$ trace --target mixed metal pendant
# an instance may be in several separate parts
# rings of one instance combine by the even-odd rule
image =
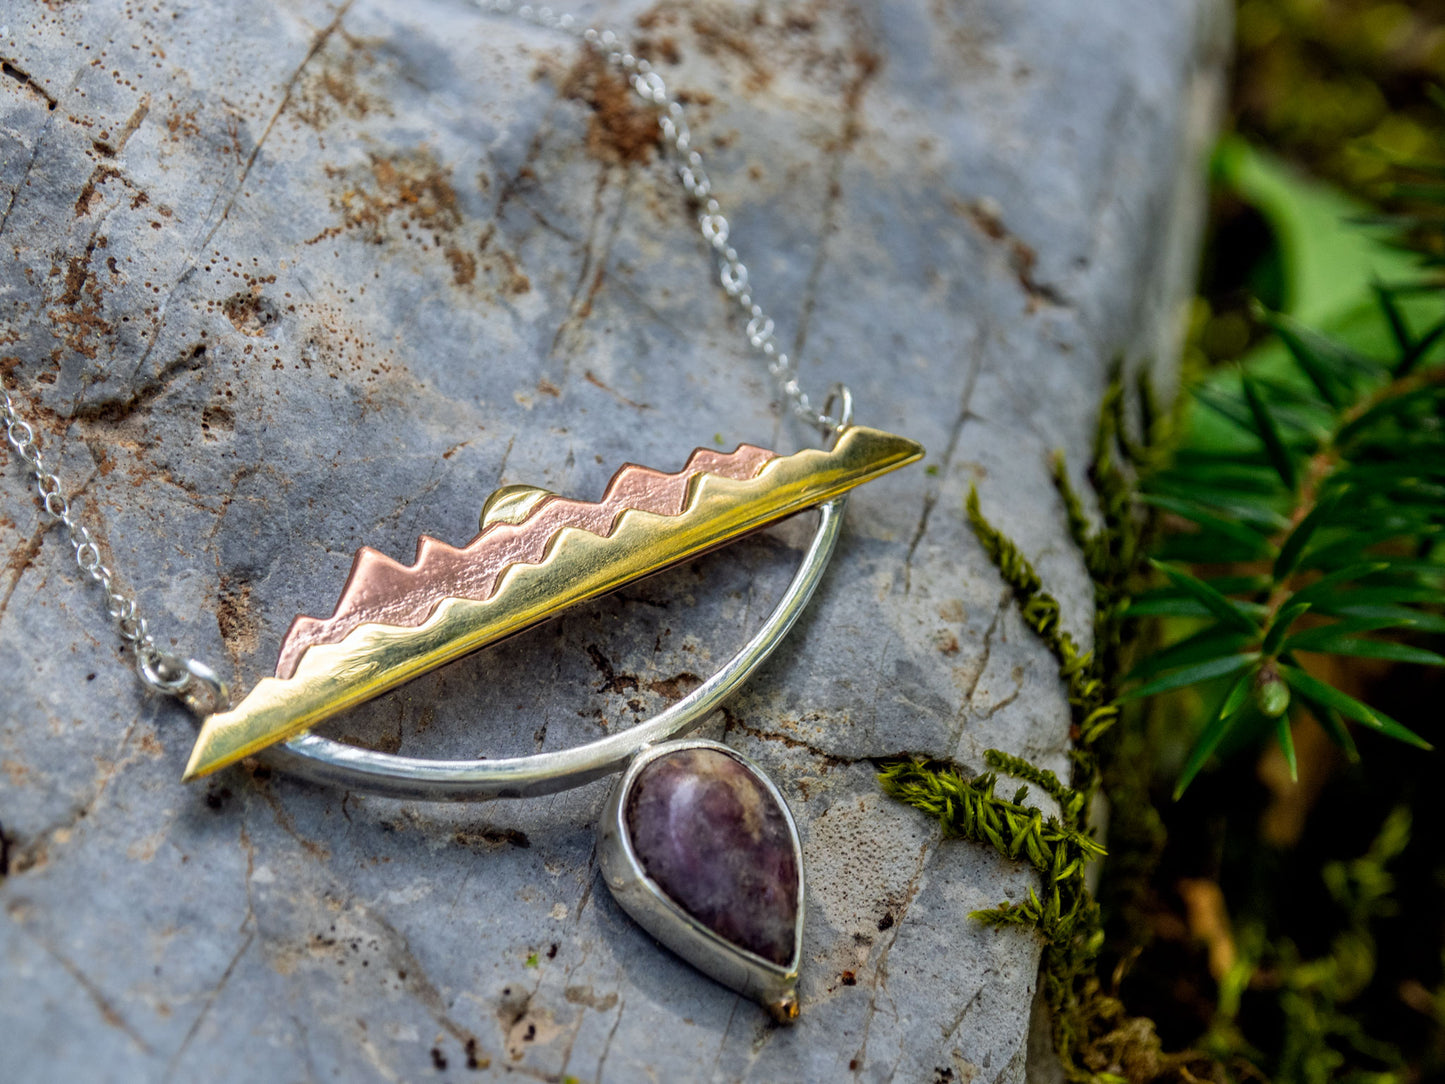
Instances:
[[[184,777],[193,780],[276,745],[285,766],[313,778],[385,795],[433,800],[478,800],[555,793],[621,770],[599,828],[599,860],[608,886],[623,908],[654,936],[702,971],[768,1007],[781,1020],[795,1017],[803,919],[803,858],[793,816],[775,785],[743,756],[716,742],[677,739],[706,718],[768,657],[808,602],[836,543],[846,491],[923,457],[921,445],[902,437],[850,424],[829,447],[782,456],[748,444],[728,453],[698,448],[680,471],[669,474],[629,464],[617,471],[599,502],[580,502],[529,486],[504,486],[484,504],[478,535],[460,548],[423,535],[412,564],[404,565],[371,548],[360,549],[332,616],[296,618],[283,641],[274,677],[263,678],[238,704],[205,716]],[[582,603],[815,506],[821,511],[818,529],[788,590],[751,641],[700,686],[652,719],[579,747],[512,758],[441,762],[359,749],[307,733],[313,726],[410,680]]]

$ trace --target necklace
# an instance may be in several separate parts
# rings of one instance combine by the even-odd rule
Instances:
[[[774,343],[774,322],[756,301],[679,102],[648,62],[629,53],[614,33],[582,27],[570,15],[493,0],[480,7],[578,36],[658,111],[658,125],[706,242],[716,255],[722,289],[743,310],[748,345],[765,359],[789,412],[824,435],[824,447],[782,456],[746,443],[727,453],[698,448],[674,474],[626,464],[596,502],[574,501],[532,486],[504,486],[484,502],[477,536],[460,548],[423,536],[410,566],[368,549],[359,550],[334,612],[327,618],[297,617],[283,641],[275,672],[235,702],[212,667],[162,650],[131,593],[121,586],[40,450],[9,389],[0,385],[0,411],[8,444],[30,473],[45,513],[61,524],[81,572],[104,592],[108,613],[147,687],[180,700],[202,720],[185,779],[196,779],[263,750],[277,763],[306,777],[360,791],[423,801],[530,797],[567,789],[621,772],[604,807],[598,838],[599,863],[610,890],[625,910],[672,950],[721,982],[759,1001],[782,1020],[796,1016],[804,898],[801,847],[783,796],[758,768],[724,744],[682,737],[715,711],[768,657],[807,606],[838,540],[847,490],[922,457],[915,442],[854,423],[851,393],[837,384],[819,407],[801,387],[793,361]],[[688,695],[645,723],[571,749],[510,758],[442,762],[367,750],[308,733],[313,726],[461,656],[513,635],[576,605],[813,507],[820,518],[798,570],[774,609],[742,649]]]

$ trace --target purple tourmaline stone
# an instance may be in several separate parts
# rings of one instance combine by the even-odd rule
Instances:
[[[792,963],[799,890],[799,869],[786,814],[753,770],[731,756],[713,749],[691,748],[665,754],[647,764],[635,779],[627,800],[626,819],[633,849],[649,877],[689,914],[726,940],[784,967]]]

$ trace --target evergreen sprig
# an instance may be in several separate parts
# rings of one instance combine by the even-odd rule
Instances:
[[[1390,357],[1369,357],[1274,312],[1262,314],[1288,351],[1289,370],[1267,375],[1247,368],[1194,389],[1193,403],[1221,419],[1208,438],[1196,437],[1144,480],[1141,499],[1182,525],[1155,550],[1162,583],[1131,600],[1126,616],[1194,618],[1198,626],[1135,666],[1126,700],[1232,677],[1221,702],[1209,713],[1178,779],[1178,795],[1216,752],[1250,733],[1272,728],[1293,771],[1292,713],[1308,712],[1352,758],[1356,753],[1348,722],[1427,749],[1428,740],[1324,680],[1300,659],[1302,653],[1360,657],[1430,665],[1445,665],[1445,658],[1413,641],[1421,634],[1445,632],[1445,553],[1439,546],[1445,527],[1445,367],[1434,357],[1445,336],[1445,318],[1417,332],[1405,318],[1398,290],[1380,286],[1376,297],[1393,337]]]

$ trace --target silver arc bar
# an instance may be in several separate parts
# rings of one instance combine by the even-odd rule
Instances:
[[[511,758],[460,760],[425,759],[367,750],[308,733],[265,751],[262,758],[309,780],[385,797],[429,801],[477,801],[538,796],[574,788],[623,769],[635,755],[652,745],[684,735],[702,723],[757,670],[790,631],[809,602],[834,551],[841,528],[846,495],[819,505],[819,522],[798,569],[776,607],[744,647],[690,694],[650,719],[627,730],[574,748]]]

